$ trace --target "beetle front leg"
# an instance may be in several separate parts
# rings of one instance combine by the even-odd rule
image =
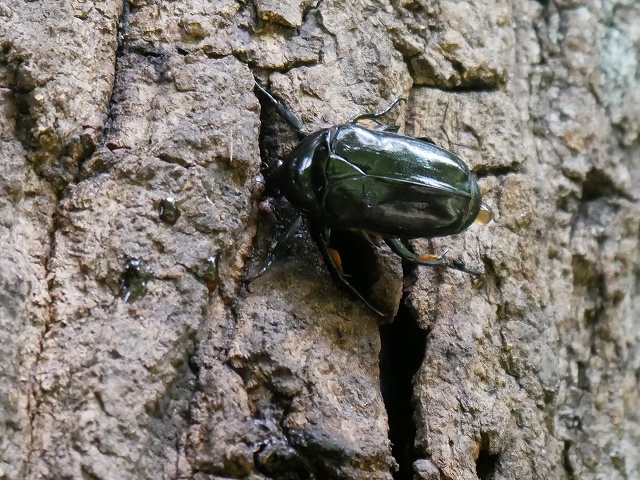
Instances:
[[[437,267],[440,266],[457,270],[476,276],[483,274],[479,271],[473,270],[467,268],[461,260],[448,260],[446,256],[448,249],[438,256],[433,254],[417,255],[409,250],[401,241],[399,238],[393,237],[384,237],[384,240],[391,249],[404,260],[415,264],[433,267]]]
[[[378,119],[384,116],[400,102],[405,100],[401,98],[395,98],[389,105],[383,109],[379,111],[372,113],[359,114],[351,118],[347,123],[355,123],[361,120],[372,120],[379,123]]]
[[[386,315],[377,309],[366,300],[363,295],[355,289],[347,279],[339,263],[339,259],[333,254],[328,244],[329,230],[320,225],[317,221],[311,221],[310,230],[311,234],[319,249],[322,257],[327,267],[335,282],[345,287],[358,297],[369,309],[379,316],[383,317]]]
[[[299,230],[302,223],[302,215],[299,215],[283,235],[271,241],[267,251],[263,265],[259,272],[255,275],[244,280],[247,285],[260,277],[269,269],[273,262],[275,257],[275,252],[280,245],[286,241]]]

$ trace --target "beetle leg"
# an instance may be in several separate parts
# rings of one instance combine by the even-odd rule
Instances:
[[[263,265],[259,272],[255,275],[245,280],[245,283],[248,284],[260,277],[269,269],[273,262],[275,257],[275,252],[279,246],[290,238],[294,234],[298,231],[302,223],[302,215],[299,215],[283,235],[271,241],[271,242],[267,251]]]
[[[298,134],[301,139],[307,136],[307,132],[306,132],[303,124],[289,108],[272,94],[258,83],[256,81],[254,91],[262,98],[270,103],[275,108],[277,112]]]
[[[358,230],[358,234],[359,232],[363,238],[369,243],[372,248],[374,248],[378,247],[378,243],[374,241],[374,240],[369,233],[363,230]]]
[[[416,264],[434,267],[441,266],[457,270],[474,275],[480,275],[483,273],[478,271],[469,269],[465,266],[463,262],[459,260],[448,260],[446,256],[448,249],[438,256],[430,254],[422,255],[417,255],[412,252],[403,244],[399,238],[393,237],[384,237],[385,241],[390,248],[404,260]]]
[[[395,125],[393,125],[379,124],[378,126],[374,128],[374,130],[384,132],[398,133],[399,129],[399,127]]]
[[[329,249],[329,253],[333,261],[338,269],[342,272],[344,272],[342,267],[342,263],[340,255],[338,251],[334,249],[330,248]]]
[[[377,119],[385,115],[394,107],[401,101],[405,100],[402,98],[397,98],[391,102],[388,106],[381,110],[377,112],[371,113],[361,114],[351,118],[347,123],[356,123],[357,121],[366,119],[371,120],[377,121]]]
[[[354,294],[372,311],[379,316],[383,317],[385,314],[378,310],[366,300],[362,294],[361,294],[350,284],[341,268],[335,262],[329,247],[327,237],[328,230],[320,226],[316,221],[312,221],[310,227],[311,234],[319,248],[322,257],[327,267],[335,282],[345,287]]]

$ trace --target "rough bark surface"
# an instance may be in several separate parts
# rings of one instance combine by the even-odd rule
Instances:
[[[334,0],[38,1],[0,1],[0,159],[0,478],[15,479],[308,479],[640,479],[640,207],[640,5],[633,0],[581,1]],[[298,234],[271,270],[245,290],[240,279],[257,269],[277,222],[259,209],[264,142],[280,138],[279,150],[291,149],[294,137],[265,114],[252,90],[256,75],[313,130],[383,107],[396,97],[408,99],[395,116],[407,134],[430,137],[466,160],[478,174],[485,201],[494,209],[495,222],[456,237],[412,242],[417,252],[444,250],[486,270],[481,280],[458,272],[403,266],[385,247],[353,267],[356,274],[375,265],[372,301],[398,313],[393,325],[382,325],[370,311],[334,286],[307,234]],[[169,213],[174,198],[180,217]]]

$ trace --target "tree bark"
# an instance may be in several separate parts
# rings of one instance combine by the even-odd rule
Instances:
[[[326,479],[632,479],[640,477],[640,315],[638,239],[640,235],[640,4],[631,0],[605,2],[555,1],[302,0],[76,1],[0,1],[0,145],[3,168],[0,185],[0,478],[15,479]],[[296,145],[293,134],[262,108],[252,89],[257,77],[314,131],[384,107],[397,97],[408,100],[390,115],[407,134],[429,138],[463,158],[478,175],[484,198],[494,211],[494,222],[453,237],[411,242],[416,252],[442,252],[485,270],[480,280],[456,271],[406,266],[385,247],[363,248],[342,239],[352,258],[349,270],[389,316],[384,321],[334,285],[305,229],[295,237],[266,274],[245,288],[241,280],[257,270],[272,236],[292,215],[290,205],[270,214],[257,206],[262,197],[261,162]]]

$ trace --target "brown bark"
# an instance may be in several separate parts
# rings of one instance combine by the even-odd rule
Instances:
[[[635,1],[588,2],[373,0],[135,1],[0,2],[1,175],[0,182],[0,479],[416,478],[421,479],[631,479],[640,477],[638,241],[640,220],[640,7]],[[260,133],[286,152],[294,138],[264,116],[252,88],[256,74],[313,130],[345,121],[357,113],[375,111],[396,97],[406,98],[397,121],[409,135],[428,136],[465,159],[478,174],[484,197],[495,213],[495,222],[454,237],[412,243],[419,252],[444,250],[486,270],[480,281],[459,272],[405,267],[384,247],[376,251],[379,261],[356,259],[355,273],[373,269],[378,281],[370,297],[389,311],[396,310],[404,286],[406,294],[392,327],[385,325],[361,304],[334,286],[307,234],[298,235],[270,271],[245,290],[240,278],[256,268],[274,229],[274,217],[259,212]],[[181,215],[174,223],[158,211],[167,198],[175,198]]]

